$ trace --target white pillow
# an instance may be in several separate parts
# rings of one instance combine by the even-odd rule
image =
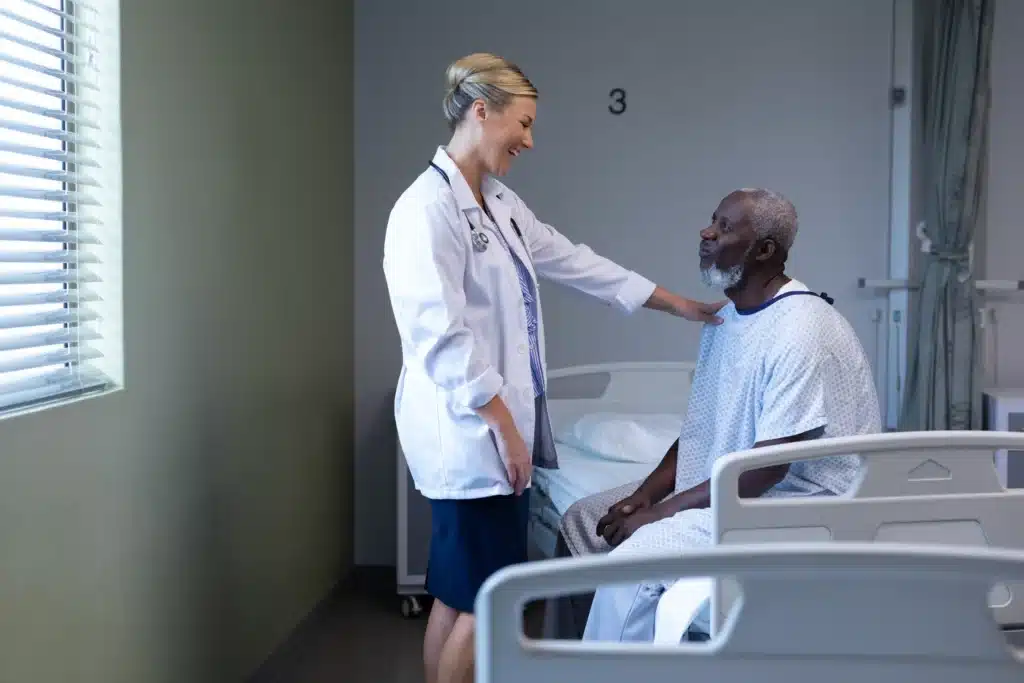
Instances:
[[[565,426],[554,435],[555,441],[583,451],[592,456],[612,461],[657,464],[679,435],[683,418],[677,415],[659,414],[590,413]]]

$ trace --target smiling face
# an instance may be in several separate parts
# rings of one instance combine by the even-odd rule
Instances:
[[[498,108],[488,105],[481,100],[474,102],[471,109],[473,121],[477,128],[476,143],[477,154],[487,172],[495,176],[504,176],[510,170],[512,162],[522,151],[533,147],[532,129],[537,115],[536,97],[515,96],[504,107]]]

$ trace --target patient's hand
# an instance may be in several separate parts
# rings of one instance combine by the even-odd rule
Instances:
[[[638,491],[611,506],[608,511],[598,522],[596,531],[598,535],[604,537],[610,544],[610,527],[644,510],[651,508],[653,501],[642,490]]]
[[[614,547],[619,545],[627,539],[641,527],[664,518],[656,506],[647,506],[628,515],[617,518],[604,528],[602,535],[609,544]]]

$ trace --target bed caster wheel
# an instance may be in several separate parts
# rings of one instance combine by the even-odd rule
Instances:
[[[401,605],[401,611],[404,618],[411,619],[415,619],[422,615],[423,611],[423,607],[419,599],[415,596],[404,596]]]

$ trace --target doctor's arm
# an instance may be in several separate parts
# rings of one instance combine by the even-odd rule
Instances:
[[[458,221],[447,215],[442,204],[433,204],[424,209],[396,211],[391,216],[385,243],[384,271],[395,320],[401,339],[406,363],[421,370],[435,384],[454,398],[456,402],[476,412],[496,435],[509,469],[510,482],[519,492],[529,479],[529,461],[526,446],[507,407],[499,394],[505,380],[483,354],[483,341],[477,338],[465,323],[466,302],[463,285],[467,257],[465,243],[454,233]]]
[[[723,301],[709,304],[695,301],[680,296],[596,253],[584,244],[575,244],[552,227],[538,220],[521,199],[515,197],[514,215],[522,219],[522,231],[538,275],[554,282],[568,286],[617,306],[622,311],[630,313],[641,307],[669,313],[692,321],[717,323],[721,320],[715,314],[727,302]]]
[[[459,404],[475,409],[485,406],[496,396],[505,380],[487,360],[482,344],[464,322],[466,302],[463,286],[467,255],[464,242],[459,239],[442,205],[434,204],[423,209],[419,207],[393,212],[385,242],[384,273],[396,323],[402,342],[406,363],[418,368],[436,385],[453,396]]]

